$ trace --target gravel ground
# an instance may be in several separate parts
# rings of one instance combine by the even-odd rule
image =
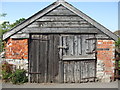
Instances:
[[[76,83],[68,84],[69,83],[65,84],[67,83],[63,84],[55,84],[51,83],[53,84],[49,83],[46,84],[42,83],[41,84],[35,83],[27,83],[19,85],[14,85],[10,83],[2,83],[2,88],[118,88],[118,81],[114,81],[116,82],[106,83],[95,82],[97,83],[94,82],[90,83],[79,83],[81,84],[78,83],[74,84]]]

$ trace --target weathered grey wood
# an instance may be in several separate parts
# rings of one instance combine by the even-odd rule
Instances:
[[[81,55],[82,53],[82,43],[81,36],[79,34],[77,38],[78,40],[77,39],[78,45],[78,54],[76,55]]]
[[[71,83],[72,81],[72,62],[68,62],[68,73],[69,71],[68,75],[69,73],[68,83]]]
[[[49,68],[48,66],[49,70],[49,82],[53,82],[53,77],[52,79],[53,73],[53,67],[50,66],[53,66],[53,62],[54,58],[53,54],[54,50],[53,51],[54,46],[53,48],[54,43],[53,40],[53,35],[50,35],[49,40],[50,38],[49,45]]]
[[[62,60],[62,50],[63,52],[62,48],[60,48],[59,53],[60,60]],[[59,45],[62,46],[62,37],[61,35],[59,39],[60,43]]]
[[[74,15],[76,14],[72,12],[61,5],[62,6],[60,6],[53,10],[49,13],[46,15]]]
[[[72,72],[71,70],[72,75],[71,73],[71,80],[72,78],[71,82],[74,83],[75,83],[74,72],[74,67],[75,61],[72,61],[71,64],[71,68]]]
[[[63,69],[66,69],[64,65],[65,65],[63,61],[60,60],[59,63],[59,81],[60,83],[64,83],[66,78],[65,77],[65,70]]]
[[[11,38],[20,38],[18,39],[23,38],[29,38],[29,34],[23,34],[25,33],[21,34],[16,34],[10,37]]]
[[[63,56],[63,60],[78,60],[91,59],[95,59],[94,55],[85,55],[77,56],[73,56],[67,55],[69,56]]]
[[[90,80],[90,81],[94,81],[95,75],[93,73],[95,72],[94,67],[95,69],[95,65],[94,61],[96,60],[86,60],[82,61],[64,61],[64,83],[71,83],[76,82],[74,83],[86,82]]]
[[[10,31],[8,32],[10,33],[5,33],[3,36],[3,40],[4,40],[17,32],[21,30],[27,26],[32,23],[36,20],[44,15],[55,8],[61,4],[59,3],[54,3],[52,4],[46,8],[42,11],[40,11],[26,20],[22,23],[17,26]]]
[[[48,16],[46,15],[41,18],[37,20],[36,21],[36,22],[40,22],[44,21],[44,22],[57,21],[62,22],[60,21],[64,22],[68,21],[67,22],[71,21],[72,22],[76,21],[77,22],[78,21],[80,22],[85,21],[83,19],[77,16],[70,16],[69,14],[69,17],[64,15],[62,16],[60,16],[56,15],[58,16],[52,15],[54,16]]]
[[[81,72],[82,74],[81,66],[81,62],[79,62],[79,73],[80,71],[79,76],[79,83],[81,83]]]
[[[93,30],[97,30],[94,28],[27,28],[27,30],[23,32],[28,33],[78,33],[76,34],[81,33],[97,33],[97,31],[91,31]],[[74,30],[73,31],[73,29],[74,29]]]
[[[74,36],[74,48],[73,46],[74,50],[74,55],[78,55],[78,41],[77,43],[78,39],[77,36]]]
[[[77,77],[77,62],[75,62],[74,67],[74,75],[75,83],[77,83],[77,79],[80,77]]]
[[[59,42],[59,35],[54,35],[54,56],[53,69],[53,74],[54,72],[53,76],[53,80],[54,82],[58,82],[58,78],[59,80],[58,75],[59,65],[58,67],[59,63],[59,59],[60,61],[59,56],[59,52],[57,46],[58,48]],[[61,72],[62,72],[62,71],[61,70]]]
[[[58,67],[59,69],[58,62],[59,62],[58,49],[57,47],[59,43],[59,36],[57,35],[54,36],[52,35],[47,36],[47,35],[34,34],[31,36],[32,42],[33,43],[29,45],[33,47],[29,50],[33,50],[33,52],[31,52],[32,54],[30,63],[32,63],[31,72],[32,76],[31,77],[31,82],[39,83],[52,82],[58,82],[58,70],[59,72]],[[48,42],[49,40],[49,43]],[[49,48],[48,46],[49,45]],[[51,53],[52,52],[54,53]],[[51,56],[53,57],[50,57]]]
[[[68,76],[67,77],[68,70],[67,69],[68,67],[67,62],[64,62],[64,83],[67,83],[67,78]]]
[[[80,62],[77,62],[77,77],[78,79],[77,78],[77,83],[80,83]]]
[[[62,3],[62,5],[73,12],[87,21],[99,29],[110,37],[115,40],[118,40],[118,36],[114,35],[116,34],[111,33],[111,31],[106,28],[94,20],[92,19],[88,16],[82,12],[71,5],[67,3]]]
[[[64,36],[62,37],[63,47],[67,47],[66,42],[66,37]],[[66,54],[66,49],[63,49],[63,55],[66,56],[67,52]]]
[[[39,69],[39,50],[40,46],[39,48],[39,42],[37,40],[36,45],[36,50],[37,48],[36,53],[37,53],[36,60],[37,58],[36,63],[36,70],[37,68],[36,72],[40,72]],[[36,74],[36,82],[39,83],[39,79],[38,81],[39,77],[39,74]]]
[[[36,61],[35,63],[34,61],[32,67],[33,65],[33,72],[36,72],[36,67],[34,65],[36,65]],[[35,55],[32,57],[36,59],[36,47],[34,51]],[[35,83],[35,75],[34,73],[32,79],[33,77],[33,83]],[[35,47],[36,42],[34,39],[34,45]]]
[[[29,26],[27,27],[31,27],[35,28],[39,27],[43,28],[47,27],[45,28],[53,28],[53,27],[57,28],[61,27],[62,28],[69,27],[74,28],[72,27],[76,28],[78,27],[81,28],[93,28],[95,27],[91,25],[85,21],[76,21],[78,22],[74,21],[75,22],[71,21],[73,22],[70,21],[66,22],[62,22],[56,21],[56,22],[54,21],[50,22],[52,21],[48,22],[47,22],[43,21],[45,22],[36,22],[36,23]]]
[[[48,15],[77,15],[68,10],[55,10],[57,9],[54,10],[47,14]]]

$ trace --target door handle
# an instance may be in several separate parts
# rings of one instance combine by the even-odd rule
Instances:
[[[58,46],[59,49],[68,49],[68,46]]]

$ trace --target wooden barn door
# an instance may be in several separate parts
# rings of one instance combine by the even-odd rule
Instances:
[[[63,62],[63,68],[64,68],[63,72],[64,74],[63,73],[64,80],[62,80],[66,83],[70,83],[74,82],[77,83],[81,82],[94,81],[95,77],[95,67],[96,63],[95,50],[96,43],[95,36],[94,34],[90,35],[83,34],[81,35],[61,35],[60,40],[60,47],[59,45],[60,51],[60,57]]]
[[[32,33],[31,38],[29,45],[29,78],[30,82],[35,83],[47,83],[47,82],[49,83],[58,82],[58,71],[59,55],[58,57],[59,53],[58,50],[59,50],[57,46],[58,46],[59,42],[59,36],[57,35],[46,35],[42,34],[44,35],[38,34],[33,34]]]

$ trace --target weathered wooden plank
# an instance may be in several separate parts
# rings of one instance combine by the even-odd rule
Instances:
[[[68,75],[67,76],[68,70],[68,65],[66,61],[64,61],[64,83],[67,83],[67,79]]]
[[[81,61],[81,82],[84,77],[84,61]]]
[[[33,47],[33,40],[29,41],[31,42],[29,45],[29,72],[32,72],[32,60],[33,56],[32,58],[32,52],[31,48]],[[29,74],[30,78],[30,82],[32,83],[32,76],[33,75]]]
[[[70,61],[67,62],[68,67],[67,65],[67,72],[68,70],[67,75],[67,82],[70,83],[71,81],[71,74],[70,65]]]
[[[48,41],[42,41],[45,43],[43,44],[45,48],[44,49],[44,60],[43,58],[44,62],[44,69],[45,67],[44,74],[44,81],[46,84],[47,80],[47,73],[48,75],[47,68],[48,70],[47,65],[48,65],[47,62],[48,64],[47,58],[48,60]],[[44,36],[44,38],[47,38],[47,36]]]
[[[73,56],[72,55],[74,54],[73,49],[73,35],[69,36],[69,55]]]
[[[79,21],[80,22],[85,21],[83,19],[77,16],[70,16],[69,14],[69,17],[64,15],[65,16],[59,16],[61,15],[57,16],[59,15],[54,16],[56,15],[50,16],[44,15],[46,16],[44,16],[41,18],[37,20],[36,21],[36,22],[45,21],[49,22],[50,21],[57,21],[62,22],[60,21],[64,22],[68,21],[67,22],[71,21],[72,22],[77,21],[75,22]]]
[[[75,60],[74,69],[74,75],[75,83],[77,83],[77,78],[78,80],[77,73],[77,62]]]
[[[78,54],[76,55],[81,55],[82,53],[82,45],[81,36],[79,34],[77,37],[78,49]]]
[[[81,61],[79,61],[79,83],[81,83]]]
[[[59,66],[58,68],[59,62],[59,56],[58,52],[59,54],[58,50],[59,40],[59,35],[54,35],[54,56],[53,69],[53,74],[54,72],[53,76],[53,80],[54,82],[58,82],[58,74]]]
[[[81,34],[82,40],[82,55],[86,55],[86,35],[84,33],[82,36]]]
[[[23,38],[29,38],[29,34],[21,33],[23,34],[16,34],[10,37],[11,38],[20,38],[18,39]]]
[[[59,82],[61,83],[65,83],[66,80],[64,79],[66,79],[65,74],[65,70],[64,66],[65,68],[64,64],[65,65],[63,61],[60,60],[59,63]]]
[[[36,53],[37,53],[36,60],[36,66],[35,64],[36,68],[36,72],[39,72],[39,41],[37,39],[36,44],[36,50],[37,48]],[[36,74],[36,83],[39,83],[39,79],[38,81],[39,77],[39,74]]]
[[[44,71],[45,69],[44,64],[45,66],[44,59],[44,50],[45,48],[43,44],[44,44],[42,41],[41,39],[39,43],[40,43],[40,65],[39,63],[40,67],[40,73],[41,71],[40,79],[40,83],[44,82]]]
[[[89,50],[89,41],[85,39],[86,47],[86,52],[90,51]],[[89,35],[86,35],[86,38],[89,38]]]
[[[71,82],[74,83],[75,83],[74,72],[74,68],[75,62],[73,61],[71,61],[71,80],[72,78]]]
[[[80,61],[77,61],[77,83],[80,83],[80,63],[79,65]]]
[[[77,43],[78,39],[76,34],[74,37],[74,55],[78,55],[78,41]]]
[[[70,83],[73,82],[73,72],[72,74],[73,70],[73,67],[72,69],[73,63],[71,60],[69,63],[69,78],[70,82],[69,80]]]
[[[73,33],[71,34],[76,33],[78,34],[79,33],[97,33],[97,31],[92,31],[93,29],[96,30],[98,29],[92,28],[27,28],[27,30],[23,32],[28,33]]]
[[[60,60],[62,60],[62,51],[63,51],[61,47],[59,51]],[[62,36],[61,35],[59,39],[60,43],[59,45],[62,46],[62,42],[63,44],[62,40]]]
[[[33,54],[34,53],[33,57],[35,60],[33,62],[33,72],[37,72],[37,69],[35,65],[38,63],[36,63],[37,57],[36,59],[37,53],[36,54],[37,49],[36,51],[37,48],[34,48],[34,50]],[[33,74],[33,83],[37,82],[36,81],[36,74]],[[34,47],[35,47],[37,41],[35,39],[34,42]]]
[[[53,43],[54,39],[53,37],[55,37],[53,35],[49,35],[49,40],[50,38],[49,45],[49,62],[48,60],[49,64],[48,63],[49,67],[48,65],[48,71],[49,77],[48,82],[53,82],[53,76],[52,78],[53,74],[53,62],[54,58],[53,54],[54,50],[53,47],[54,49],[53,45],[54,47],[54,41]]]
[[[71,21],[73,22],[69,21],[68,22],[64,22],[56,21],[58,22],[52,21],[53,22],[49,21],[51,22],[47,22],[43,21],[45,22],[34,22],[36,23],[29,25],[31,26],[27,26],[29,27],[38,28],[36,27],[47,28],[53,28],[53,27],[57,28],[61,27],[61,28],[65,27],[64,28],[66,27],[71,28],[69,27],[74,27],[74,28],[76,27],[83,28],[81,27],[86,28],[93,28],[95,27],[91,25],[85,21],[76,21],[78,22],[74,21],[75,22]]]
[[[82,55],[78,56],[66,55],[68,56],[63,56],[63,60],[80,60],[91,59],[95,59],[94,55]]]
[[[53,10],[49,13],[46,15],[77,15],[64,7],[60,7],[62,8],[57,8]]]
[[[68,46],[66,44],[66,36],[64,36],[62,37],[63,41],[62,39],[63,44],[63,48],[64,47]],[[67,55],[66,50],[67,49],[63,49],[63,56],[66,56]]]

